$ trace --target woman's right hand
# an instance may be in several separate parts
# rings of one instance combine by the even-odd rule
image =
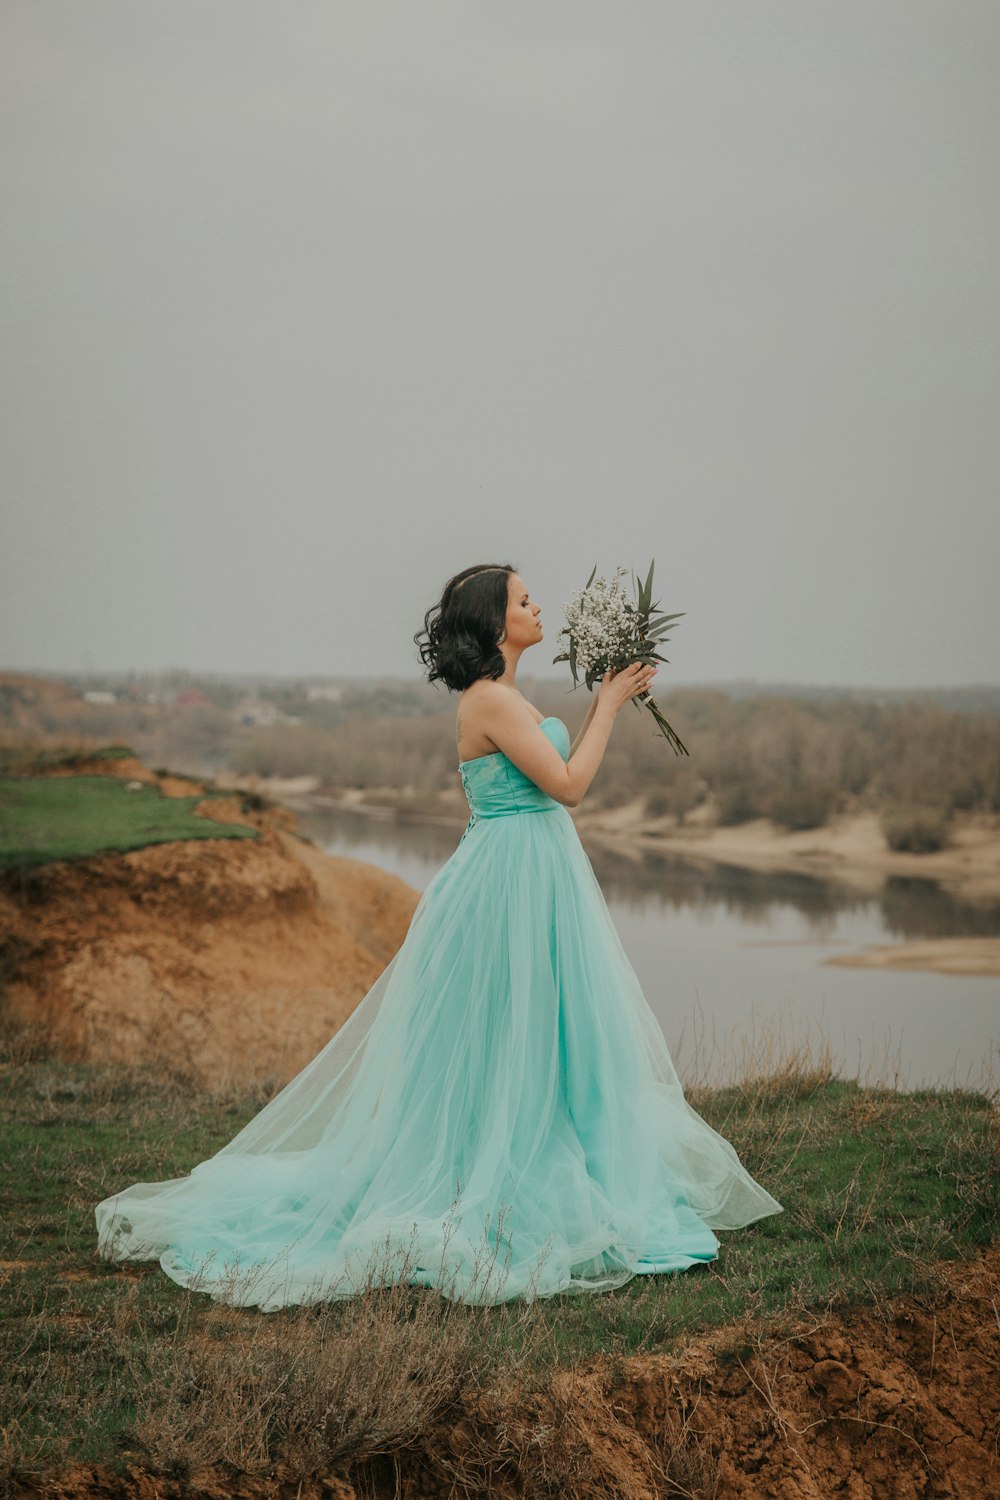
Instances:
[[[629,666],[618,671],[610,667],[600,680],[599,701],[610,705],[615,715],[632,698],[650,688],[658,668],[636,661]]]

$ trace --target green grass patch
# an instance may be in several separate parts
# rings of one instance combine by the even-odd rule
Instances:
[[[56,750],[52,751],[41,750],[35,757],[35,764],[40,768],[48,766],[70,767],[88,763],[135,758],[136,752],[130,745],[117,743],[99,747],[95,749],[65,752]]]
[[[220,823],[197,815],[194,811],[202,796],[165,797],[157,787],[102,775],[0,777],[0,868],[33,867],[57,860],[80,858],[110,851],[124,851],[175,840],[258,837],[255,829],[244,825]],[[117,747],[111,747],[105,757],[114,759]]]
[[[671,1349],[688,1336],[740,1318],[773,1328],[803,1313],[884,1299],[900,1292],[932,1295],[938,1261],[970,1256],[997,1235],[1000,1216],[997,1113],[989,1097],[973,1092],[864,1089],[834,1077],[789,1074],[742,1087],[688,1092],[694,1104],[784,1205],[784,1213],[721,1236],[720,1259],[680,1275],[639,1277],[615,1292],[479,1308],[450,1304],[433,1291],[395,1286],[351,1300],[271,1313],[221,1306],[170,1281],[155,1261],[117,1266],[98,1258],[93,1210],[98,1201],[130,1183],[181,1176],[224,1144],[266,1103],[277,1084],[235,1094],[198,1094],[163,1071],[57,1063],[39,1044],[9,1048],[0,1069],[2,1263],[5,1315],[0,1325],[0,1481],[21,1482],[73,1462],[104,1463],[120,1474],[133,1462],[161,1475],[185,1476],[202,1462],[225,1462],[246,1475],[270,1475],[278,1461],[304,1478],[422,1439],[461,1392],[513,1378],[530,1390],[554,1370],[591,1358]]]
[[[95,761],[106,762],[135,758],[136,752],[131,745],[118,743],[106,745],[81,744],[77,739],[71,744],[59,739],[40,741],[27,738],[20,740],[0,739],[0,774],[28,775],[51,768],[72,769]]]

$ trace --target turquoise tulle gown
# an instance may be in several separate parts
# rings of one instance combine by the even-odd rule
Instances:
[[[403,944],[344,1025],[325,1046],[231,1141],[181,1179],[132,1185],[96,1206],[99,1252],[110,1260],[155,1260],[174,1281],[227,1302],[270,1309],[355,1295],[367,1285],[406,1281],[472,1303],[608,1290],[640,1274],[675,1272],[717,1258],[717,1234],[782,1211],[782,1205],[749,1175],[731,1146],[686,1101],[661,1031],[623,949],[571,815],[498,751],[458,765],[472,815],[457,847],[421,895]],[[562,720],[549,716],[539,726],[567,759],[570,735]]]

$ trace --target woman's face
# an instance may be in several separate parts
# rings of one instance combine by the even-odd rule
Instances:
[[[523,648],[535,643],[542,638],[542,628],[540,618],[540,607],[532,601],[526,586],[518,574],[513,573],[508,576],[508,601],[505,625],[507,644]]]

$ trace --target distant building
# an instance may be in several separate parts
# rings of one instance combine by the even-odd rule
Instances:
[[[103,705],[114,704],[117,700],[115,693],[108,690],[87,690],[82,695],[85,701],[92,704]]]
[[[343,695],[343,690],[335,684],[320,684],[307,687],[307,698],[309,702],[341,702]]]
[[[240,723],[258,727],[265,727],[277,724],[298,723],[298,719],[288,716],[277,706],[260,698],[248,697],[240,701],[231,712],[231,716]]]
[[[177,705],[188,706],[200,706],[210,704],[211,700],[202,690],[195,688],[186,688],[177,693],[176,700]]]

